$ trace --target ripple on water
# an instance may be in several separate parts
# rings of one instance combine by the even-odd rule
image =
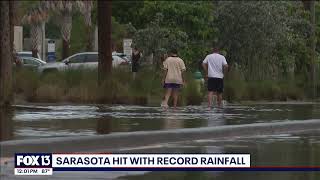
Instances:
[[[90,135],[99,133],[97,129],[98,126],[107,127],[111,129],[106,128],[102,133],[112,133],[128,131],[140,131],[183,128],[192,128],[216,126],[227,125],[243,124],[286,121],[293,120],[300,120],[316,118],[320,118],[320,110],[318,106],[312,110],[309,105],[290,106],[280,105],[282,106],[266,105],[239,105],[229,104],[221,108],[214,108],[210,110],[205,106],[192,106],[180,107],[175,110],[171,109],[165,110],[159,107],[132,106],[120,105],[84,105],[74,106],[70,105],[54,106],[28,106],[24,108],[21,106],[15,110],[15,114],[13,118],[15,131],[17,136],[37,136],[41,137],[58,136]]]

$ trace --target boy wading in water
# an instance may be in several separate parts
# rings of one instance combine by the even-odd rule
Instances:
[[[162,107],[168,108],[168,102],[171,95],[173,96],[174,103],[174,108],[176,108],[178,100],[178,95],[179,89],[183,86],[185,82],[184,73],[186,70],[186,68],[183,60],[177,56],[177,51],[178,50],[175,49],[171,50],[171,54],[163,63],[164,74],[162,82],[163,86],[166,90],[164,99],[161,104]]]
[[[208,107],[211,108],[213,95],[217,95],[217,103],[220,108],[222,104],[222,96],[224,85],[223,80],[224,74],[228,69],[228,65],[226,59],[223,55],[219,54],[219,50],[218,47],[214,46],[212,54],[207,55],[202,64],[204,70],[206,74],[205,75],[207,81],[208,95]]]

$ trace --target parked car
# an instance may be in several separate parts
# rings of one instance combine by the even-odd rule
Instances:
[[[122,53],[114,52],[112,54],[113,56],[117,56],[121,57],[121,58],[126,60],[130,65],[131,63],[131,57],[126,55],[127,54]]]
[[[20,58],[23,57],[32,57],[32,52],[30,51],[20,51],[22,52],[17,52],[17,56]],[[37,57],[35,58],[41,59],[39,54],[37,52]]]
[[[19,57],[19,61],[20,65],[22,65],[23,68],[26,68],[34,70],[38,70],[39,68],[40,67],[46,64],[46,62],[40,59],[32,57]],[[16,66],[16,63],[18,62],[14,62],[14,66]]]
[[[85,52],[83,53],[78,53],[71,56],[65,59],[60,62],[52,63],[48,63],[45,65],[39,68],[40,73],[41,72],[58,71],[63,71],[69,69],[78,69],[82,68],[87,69],[97,69],[98,65],[98,52]],[[126,65],[130,62],[118,56],[114,55],[112,55],[112,66],[116,68],[122,65]]]

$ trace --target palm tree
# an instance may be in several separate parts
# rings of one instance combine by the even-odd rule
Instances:
[[[70,45],[70,41],[72,26],[72,14],[76,1],[43,1],[46,7],[56,13],[59,17],[60,20],[61,18],[60,25],[61,29],[60,29],[62,37],[63,43],[62,53],[62,57],[63,59],[68,57],[69,53]]]
[[[111,42],[111,1],[98,1],[98,14],[97,18],[98,22],[98,40],[99,38],[98,45],[99,56],[98,73],[98,79],[100,86],[102,83],[111,72],[112,64]]]
[[[14,26],[20,26],[21,22],[20,16],[21,16],[20,6],[20,2],[18,1],[10,1],[10,7],[12,10],[9,15],[11,20],[10,19],[11,25],[11,27],[14,28]],[[19,60],[18,59],[16,51],[14,44],[14,29],[13,29],[9,32],[11,32],[10,36],[11,34],[12,43],[11,45],[13,53],[12,54],[13,61],[16,63],[16,67],[17,66],[21,65]]]
[[[79,10],[82,14],[84,18],[84,20],[86,31],[87,36],[86,43],[87,41],[86,50],[88,51],[92,51],[93,46],[92,41],[93,40],[92,27],[91,14],[93,6],[93,2],[90,0],[86,0],[82,1],[77,1],[77,5]]]
[[[31,25],[31,39],[32,51],[32,55],[33,57],[37,57],[38,52],[40,51],[42,30],[43,23],[45,23],[48,18],[48,9],[45,7],[47,6],[39,5],[41,6],[33,7],[22,19],[22,23],[29,24]]]
[[[6,1],[1,1],[0,4],[0,107],[5,106],[7,106],[11,104],[13,98],[12,87],[12,54],[13,50],[12,46],[13,36],[11,32],[12,30],[13,32],[13,22],[13,18],[12,18],[14,10],[14,6],[13,6],[12,2]]]

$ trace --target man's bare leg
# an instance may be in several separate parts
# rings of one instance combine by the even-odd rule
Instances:
[[[213,91],[208,91],[208,107],[211,108],[212,106],[212,101],[214,93]]]
[[[221,107],[222,105],[222,93],[217,93],[217,101],[218,107]]]

